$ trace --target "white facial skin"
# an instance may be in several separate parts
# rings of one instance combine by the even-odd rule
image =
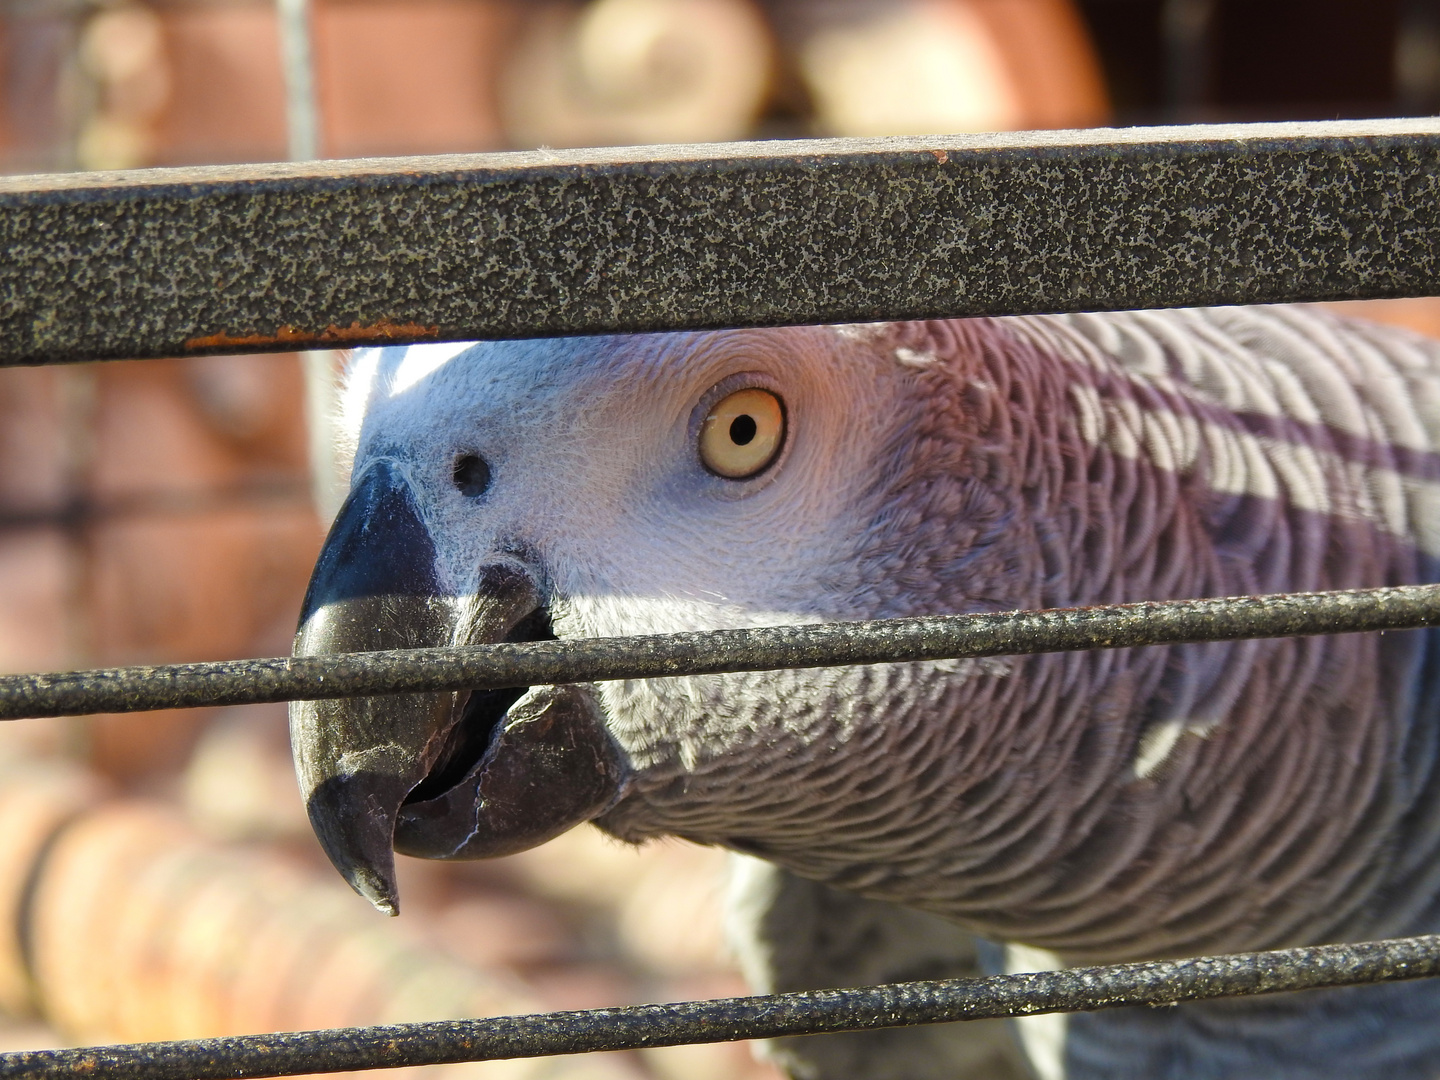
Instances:
[[[355,473],[381,457],[396,460],[409,479],[437,548],[441,578],[458,598],[473,593],[478,567],[509,552],[541,576],[559,637],[618,635],[861,617],[851,553],[868,516],[857,512],[877,478],[875,463],[911,371],[857,344],[854,334],[823,327],[791,330],[424,346],[363,352],[353,363],[343,403],[346,430],[357,428]],[[700,421],[717,398],[746,386],[765,387],[783,399],[787,420],[785,443],[774,463],[752,479],[725,479],[705,469],[696,448]],[[639,688],[605,684],[615,736],[638,762],[675,753],[654,743],[677,735],[627,726]],[[480,454],[492,469],[488,491],[468,498],[452,482],[454,462],[463,454]]]

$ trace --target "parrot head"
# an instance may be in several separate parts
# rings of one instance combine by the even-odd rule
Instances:
[[[927,566],[926,500],[969,511],[963,544],[974,562],[982,532],[1003,533],[1003,508],[985,505],[936,434],[955,424],[926,424],[907,398],[954,407],[953,376],[879,327],[770,330],[413,346],[365,352],[353,359],[343,397],[342,422],[353,458],[351,490],[325,542],[303,603],[296,655],[667,632],[906,614],[936,603]],[[384,912],[396,908],[393,851],[430,858],[479,858],[523,850],[590,819],[629,840],[665,832],[764,853],[768,842],[806,846],[819,805],[796,797],[806,775],[825,776],[826,747],[866,738],[866,719],[906,687],[904,677],[822,670],[295,702],[290,719],[298,775],[317,838],[351,885]],[[924,471],[913,467],[916,443],[926,444]]]

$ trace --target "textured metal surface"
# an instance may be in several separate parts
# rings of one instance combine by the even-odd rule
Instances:
[[[886,986],[522,1016],[120,1046],[0,1053],[0,1079],[104,1077],[110,1080],[179,1080],[290,1075],[667,1046],[1144,1005],[1422,978],[1440,974],[1440,935],[1387,941],[968,979],[893,984]]]
[[[389,651],[0,676],[0,719],[362,696],[387,693],[494,688],[715,673],[981,657],[1252,638],[1404,629],[1440,625],[1440,584],[1375,589],[1162,602],[1041,611],[931,617],[640,636]]]
[[[1440,293],[1440,120],[1408,120],[659,147],[32,177],[0,180],[0,364],[428,340],[1430,294]]]

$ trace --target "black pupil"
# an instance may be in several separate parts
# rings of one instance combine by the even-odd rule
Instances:
[[[491,473],[489,466],[482,457],[474,454],[464,454],[456,460],[453,471],[453,481],[457,489],[467,497],[478,497],[486,491],[490,483]]]
[[[758,430],[756,422],[750,415],[740,415],[733,420],[728,431],[733,443],[740,446],[744,446],[750,443],[755,437]]]

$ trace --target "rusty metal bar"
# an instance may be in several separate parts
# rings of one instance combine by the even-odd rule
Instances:
[[[390,693],[496,688],[623,679],[996,656],[1256,638],[1406,629],[1440,625],[1440,584],[1371,589],[1143,603],[1113,606],[928,617],[683,633],[231,661],[0,676],[0,720],[374,695]]]
[[[730,144],[57,175],[0,180],[0,364],[343,346],[353,344],[975,315],[1440,294],[1440,119],[1419,119]]]
[[[1440,975],[1440,935],[1405,939],[969,979],[901,983],[884,986],[520,1016],[70,1049],[0,1053],[0,1080],[72,1080],[102,1076],[110,1080],[213,1080],[400,1067],[741,1040],[1181,1002],[1359,984],[1400,981]]]

